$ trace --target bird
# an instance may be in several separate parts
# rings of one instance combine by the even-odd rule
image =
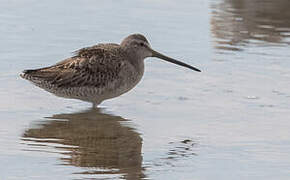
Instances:
[[[117,97],[127,92],[136,86],[141,79],[144,73],[144,59],[150,57],[155,57],[190,69],[198,72],[202,72],[195,67],[164,55],[152,49],[150,44],[143,34],[131,34],[122,40],[120,44],[114,43],[102,43],[88,47],[83,48],[75,51],[73,56],[50,66],[42,68],[25,70],[20,74],[21,77],[31,82],[35,85],[57,96],[67,98],[80,100],[93,103],[93,107],[96,107],[105,100]]]

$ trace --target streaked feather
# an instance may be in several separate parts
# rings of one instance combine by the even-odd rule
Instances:
[[[112,44],[104,46],[103,44],[90,47],[81,49],[77,51],[75,56],[64,60],[52,66],[47,67],[34,70],[26,70],[22,76],[23,77],[32,81],[36,79],[38,84],[39,80],[43,81],[59,88],[62,87],[81,87],[85,86],[92,87],[103,87],[114,80],[120,77],[118,77],[122,67],[125,63],[124,59],[120,58],[121,50],[117,44]]]

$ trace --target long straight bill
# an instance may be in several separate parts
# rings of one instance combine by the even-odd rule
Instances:
[[[192,66],[182,62],[169,57],[162,54],[158,52],[151,49],[152,53],[152,56],[155,57],[159,58],[172,63],[185,67],[186,67],[195,71],[201,72],[202,71]]]

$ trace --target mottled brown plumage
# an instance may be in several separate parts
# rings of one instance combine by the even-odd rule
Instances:
[[[151,49],[149,43],[143,35],[137,34],[133,34],[124,39],[120,45],[111,43],[105,44],[99,44],[94,46],[81,49],[75,52],[75,56],[64,60],[52,66],[33,70],[25,70],[20,76],[30,81],[41,88],[56,95],[61,97],[78,99],[91,102],[95,105],[99,104],[104,100],[118,96],[132,89],[142,78],[144,70],[144,59],[147,57],[158,57],[170,62],[198,71],[199,70],[191,66],[163,55]]]

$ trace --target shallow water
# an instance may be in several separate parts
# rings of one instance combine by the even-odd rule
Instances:
[[[162,1],[134,1],[126,0],[121,2],[88,0],[64,2],[54,1],[39,2],[34,0],[14,1],[1,0],[0,25],[0,101],[0,179],[159,179],[282,179],[290,179],[290,130],[290,96],[289,71],[290,15],[288,9],[290,3],[286,0],[220,0],[216,1],[196,0],[179,2],[170,0]],[[153,48],[174,57],[196,66],[204,72],[198,73],[151,58],[146,60],[146,71],[142,81],[130,92],[120,97],[104,102],[99,109],[93,111],[88,103],[55,97],[23,80],[18,75],[23,69],[40,67],[52,64],[71,55],[74,50],[100,42],[118,42],[127,35],[136,32],[143,33],[149,40]]]

